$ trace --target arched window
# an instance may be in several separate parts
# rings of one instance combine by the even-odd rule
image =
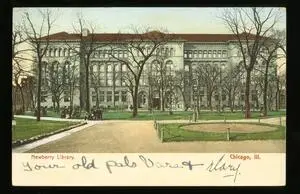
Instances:
[[[218,50],[218,58],[221,58],[221,50]]]
[[[188,51],[188,58],[192,58],[192,51],[190,51],[192,50]]]
[[[210,49],[208,52],[208,58],[211,58],[212,56],[212,51]]]
[[[199,55],[199,59],[200,58],[204,57],[202,55],[202,51],[200,50],[198,51]]]
[[[207,58],[207,51],[205,51],[207,50],[203,51],[203,58]]]
[[[197,53],[198,53],[195,49],[193,58],[198,58]]]
[[[214,50],[213,53],[213,58],[216,58],[217,57],[217,53],[216,52],[218,51]]]

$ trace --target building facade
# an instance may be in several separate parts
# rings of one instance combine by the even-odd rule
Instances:
[[[215,66],[216,76],[215,82],[222,82],[222,73],[225,74],[226,69],[232,68],[240,64],[242,57],[237,47],[236,40],[233,34],[176,34],[176,39],[168,41],[158,46],[152,55],[148,58],[140,78],[140,84],[138,96],[138,104],[139,108],[151,108],[156,109],[171,108],[174,110],[182,110],[190,108],[200,99],[200,106],[204,109],[209,109],[208,94],[210,92],[205,81],[199,79],[196,85],[192,78],[195,76],[198,67],[205,65]],[[43,60],[46,67],[58,68],[56,72],[49,77],[49,68],[45,68],[43,75],[42,106],[53,107],[55,101],[51,86],[56,73],[58,78],[59,72],[68,72],[69,77],[63,76],[62,81],[57,80],[57,87],[61,83],[63,89],[59,92],[57,100],[60,106],[83,106],[86,95],[85,88],[86,90],[85,60],[89,60],[89,74],[90,102],[91,106],[127,108],[129,109],[132,104],[132,98],[128,88],[129,78],[124,76],[130,71],[126,65],[115,58],[127,60],[131,57],[132,53],[128,53],[128,50],[112,46],[119,44],[114,37],[120,36],[117,34],[93,34],[93,51],[88,55],[82,54],[82,36],[90,36],[89,32],[85,31],[81,36],[77,34],[69,34],[65,32],[49,35],[49,45]],[[235,102],[235,106],[239,107],[244,104],[244,96],[242,88],[237,92],[229,102],[228,97],[221,84],[215,88],[210,96],[212,107],[229,107],[231,102]],[[260,105],[262,97],[258,95],[257,88],[253,87],[251,90],[250,100],[253,107]],[[174,83],[172,87],[167,85],[172,81],[162,81],[172,74]],[[151,48],[145,47],[145,53],[150,52]],[[200,98],[195,98],[195,92],[199,92]],[[137,51],[135,55],[138,59],[141,52]],[[242,85],[245,79],[242,75],[240,81]],[[181,83],[180,72],[184,75]],[[197,87],[198,82],[202,82],[201,87]],[[69,89],[73,83],[74,89]],[[160,61],[163,65],[159,69]],[[63,70],[59,71],[60,65]],[[139,57],[143,60],[143,55]]]

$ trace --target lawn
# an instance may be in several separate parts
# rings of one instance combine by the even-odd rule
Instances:
[[[55,131],[72,125],[78,124],[78,122],[74,122],[56,121],[47,121],[43,120],[38,122],[34,119],[16,118],[15,117],[16,123],[16,124],[15,128],[12,133],[12,139],[13,141],[18,140],[22,140],[27,139],[31,137],[46,133]]]
[[[172,115],[170,115],[168,111],[163,112],[159,111],[153,111],[155,112],[151,113],[148,111],[142,111],[138,112],[138,116],[136,118],[132,118],[132,112],[124,111],[116,112],[118,111],[105,111],[103,114],[103,119],[106,120],[151,120],[155,118],[157,120],[188,120],[192,117],[193,113],[194,112],[188,111],[174,111]],[[244,119],[244,114],[241,112],[233,112],[235,113],[228,112],[218,113],[220,112],[201,111],[200,114],[199,120],[223,120],[225,115],[226,120],[231,120]],[[283,116],[287,115],[285,111],[281,111],[279,112],[269,112],[267,117],[266,118]],[[52,111],[47,111],[47,116],[52,117],[60,117],[60,114],[57,113]],[[258,112],[252,112],[252,114],[251,118],[258,118],[260,117],[260,113]],[[25,115],[28,115],[33,116],[33,112],[26,112]],[[80,118],[82,119],[84,118],[84,114],[83,111]]]
[[[225,141],[227,136],[226,132],[213,132],[193,131],[185,130],[183,126],[192,125],[196,124],[159,124],[158,130],[158,134],[159,138],[163,129],[163,142],[182,141]],[[258,123],[248,123],[246,124],[260,125],[261,127],[265,126],[276,127],[276,130],[272,131],[261,132],[245,133],[230,133],[230,138],[232,141],[245,140],[256,140],[279,139],[285,139],[285,134],[286,128],[282,126],[268,124]],[[203,125],[206,123],[199,123],[195,125]],[[245,124],[244,122],[239,124]]]

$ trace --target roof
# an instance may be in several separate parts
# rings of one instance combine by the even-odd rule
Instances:
[[[233,34],[171,34],[169,35],[174,35],[174,39],[187,41],[192,42],[224,42],[237,39],[235,35]],[[104,41],[102,42],[121,40],[127,40],[142,37],[152,37],[166,35],[168,35],[157,31],[153,31],[143,34],[130,34],[120,33],[122,34],[114,33],[97,33],[93,34],[96,41]],[[65,32],[60,32],[53,34],[49,35],[49,40],[55,41],[68,40],[72,41],[73,40],[80,40],[80,34],[69,33]],[[249,34],[249,39],[254,39],[255,35],[251,34]],[[41,38],[42,40],[46,40],[47,36]],[[91,34],[87,37],[91,38]],[[241,34],[246,35],[246,32]]]

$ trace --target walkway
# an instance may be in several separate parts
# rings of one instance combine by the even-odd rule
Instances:
[[[53,136],[42,142],[39,145],[23,147],[23,149],[14,149],[13,152],[47,153],[53,153],[57,152],[66,153],[135,153],[162,153],[166,152],[181,153],[192,153],[229,152],[255,152],[276,153],[285,152],[286,146],[285,140],[264,140],[260,141],[256,140],[228,142],[224,141],[171,142],[163,143],[160,142],[153,127],[153,122],[151,121],[114,120],[109,120],[105,121],[89,121],[86,127],[76,130],[77,128],[67,132],[62,137],[57,134],[60,137],[56,139],[55,138],[51,139]],[[270,123],[279,123],[279,119],[267,119],[261,120],[261,122]],[[175,121],[160,121],[166,123]],[[204,122],[212,122],[210,121],[201,121]],[[248,122],[251,120],[245,120]]]

